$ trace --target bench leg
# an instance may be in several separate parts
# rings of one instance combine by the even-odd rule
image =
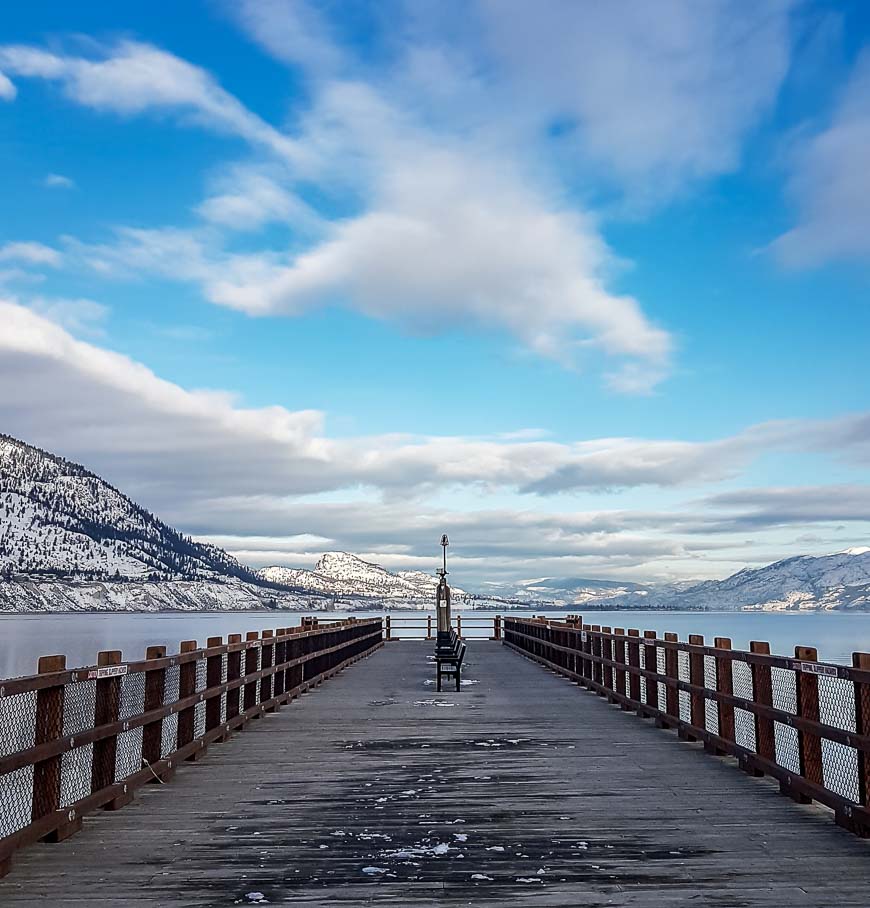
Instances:
[[[455,675],[456,692],[460,692],[461,682],[461,677],[459,671],[457,671]]]
[[[440,667],[437,672],[437,678],[436,691],[441,693],[442,687],[442,676]]]

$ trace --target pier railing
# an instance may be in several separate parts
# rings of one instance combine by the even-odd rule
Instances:
[[[40,840],[60,841],[79,830],[83,815],[98,809],[118,809],[131,801],[135,789],[152,781],[167,781],[181,761],[201,759],[210,743],[224,740],[251,720],[270,712],[383,644],[381,619],[344,621],[319,628],[308,618],[300,626],[238,635],[209,638],[204,649],[191,640],[182,643],[178,654],[168,655],[165,646],[149,646],[144,660],[124,663],[121,651],[100,652],[96,666],[67,670],[64,655],[41,657],[37,675],[0,682],[0,877],[7,871],[11,854],[21,846]]]
[[[771,655],[768,642],[752,641],[749,651],[732,650],[730,638],[716,637],[713,646],[706,645],[703,636],[690,634],[688,642],[679,641],[676,634],[605,627],[572,622],[504,618],[504,643],[628,710],[655,721],[660,727],[675,728],[683,739],[702,742],[709,752],[736,757],[742,769],[757,776],[769,775],[779,781],[781,791],[802,803],[815,801],[833,809],[837,823],[862,836],[870,836],[870,653],[854,653],[852,667],[819,662],[815,647],[796,646],[794,657]]]
[[[382,618],[385,641],[409,640],[435,639],[437,632],[437,620],[434,613],[421,611],[419,615],[397,615],[385,614]],[[472,615],[459,613],[452,616],[452,625],[460,639],[478,639],[501,640],[503,619],[503,615]],[[331,618],[319,616],[312,619],[319,626],[330,623]],[[554,620],[565,620],[566,616],[563,612],[559,618]],[[536,614],[532,617],[545,617]]]

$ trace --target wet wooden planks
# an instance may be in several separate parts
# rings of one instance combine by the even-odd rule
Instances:
[[[463,691],[435,694],[429,644],[395,642],[274,715],[266,716],[227,744],[213,747],[204,762],[184,766],[170,785],[150,787],[131,807],[85,821],[85,831],[62,845],[41,845],[18,854],[12,874],[0,883],[0,904],[14,906],[39,899],[56,906],[147,905],[214,906],[256,903],[258,893],[271,904],[325,905],[664,906],[687,904],[730,906],[819,905],[866,906],[870,845],[837,828],[820,808],[798,806],[779,795],[775,785],[743,775],[730,764],[615,708],[494,642],[470,642]]]

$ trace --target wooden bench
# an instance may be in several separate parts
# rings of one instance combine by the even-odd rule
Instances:
[[[452,629],[449,646],[436,647],[435,657],[437,673],[436,688],[438,692],[442,692],[442,677],[454,677],[457,692],[461,689],[461,671],[466,649],[466,645]]]

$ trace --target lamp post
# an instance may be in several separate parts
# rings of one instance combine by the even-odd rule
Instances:
[[[436,646],[448,642],[451,625],[451,612],[450,589],[447,583],[446,550],[449,544],[448,536],[444,534],[441,539],[441,544],[443,551],[442,569],[438,571],[440,578],[437,589],[436,598],[437,631]]]

